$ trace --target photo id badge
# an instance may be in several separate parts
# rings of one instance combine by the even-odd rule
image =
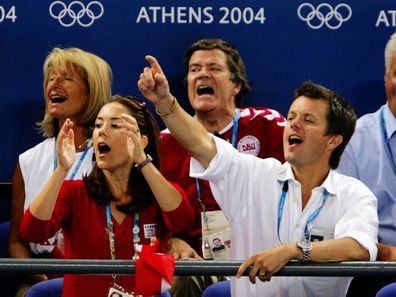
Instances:
[[[230,235],[230,231],[231,230],[227,229],[221,232],[211,234],[210,237],[209,244],[212,251],[214,261],[215,260],[230,260],[231,258],[230,252],[231,242]]]
[[[202,250],[204,259],[227,260],[231,260],[230,253],[231,243],[230,230],[228,222],[225,217],[223,211],[220,210],[216,211],[206,211],[206,220],[204,217],[204,213],[201,213],[202,233]]]

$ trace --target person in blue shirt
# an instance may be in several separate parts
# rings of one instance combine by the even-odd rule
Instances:
[[[355,131],[341,158],[338,172],[358,178],[370,188],[378,199],[379,233],[378,253],[377,260],[384,261],[396,261],[396,33],[394,33],[387,43],[385,50],[385,73],[384,77],[387,102],[379,108],[376,112],[367,114],[358,119]],[[357,278],[352,282],[347,296],[374,296],[382,286],[390,282],[395,282],[396,278],[392,279],[376,278]]]

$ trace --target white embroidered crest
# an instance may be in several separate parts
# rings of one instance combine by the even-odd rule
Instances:
[[[243,153],[254,155],[254,156],[258,156],[258,155],[260,151],[260,143],[258,139],[254,136],[250,135],[247,135],[240,139],[237,145],[238,152],[239,151]]]

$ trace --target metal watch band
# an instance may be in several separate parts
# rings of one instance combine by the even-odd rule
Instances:
[[[303,253],[303,259],[301,260],[300,261],[305,263],[310,261],[312,246],[311,242],[307,240],[301,240],[297,242],[297,246]]]

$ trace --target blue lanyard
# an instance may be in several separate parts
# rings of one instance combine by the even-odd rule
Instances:
[[[288,189],[288,183],[287,179],[284,183],[282,191],[279,202],[278,208],[277,229],[278,238],[281,243],[279,232],[284,206]],[[324,191],[321,204],[309,217],[305,225],[304,230],[304,236],[308,241],[309,239],[308,225],[318,216],[326,201],[329,195],[328,191],[325,188]]]
[[[85,148],[81,156],[72,173],[70,177],[70,180],[73,180],[81,165],[85,157],[89,150],[92,145],[92,140],[90,139]],[[53,169],[55,172],[57,165],[57,160],[56,143],[56,139],[55,137],[54,152],[54,158]]]
[[[384,116],[384,109],[382,109],[381,112],[381,126],[384,137],[385,142],[389,157],[390,157],[394,173],[396,174],[396,162],[394,157],[392,151],[386,128]]]
[[[239,119],[240,111],[241,110],[237,109],[236,110],[233,121],[233,127],[231,143],[234,148],[236,148],[236,143],[238,127],[238,123]]]
[[[238,124],[240,112],[239,108],[238,110],[237,108],[233,119],[233,127],[232,134],[231,143],[234,148],[236,148],[236,143],[238,127]],[[197,177],[196,179],[196,184],[198,200],[199,204],[200,204],[201,210],[203,213],[203,217],[204,221],[207,221],[207,216],[205,207],[203,203],[202,197],[202,193],[200,187],[199,179]]]
[[[113,226],[113,222],[111,218],[111,216],[109,204],[106,204],[105,209],[106,207],[106,216],[107,228],[105,228],[106,233],[108,234],[109,240],[109,245],[110,249],[111,257],[114,261],[116,259],[115,246],[115,236]],[[140,230],[139,225],[139,213],[134,213],[134,226],[132,230],[133,234],[133,242],[134,258],[136,258],[137,252],[136,245],[140,242],[139,233]]]

